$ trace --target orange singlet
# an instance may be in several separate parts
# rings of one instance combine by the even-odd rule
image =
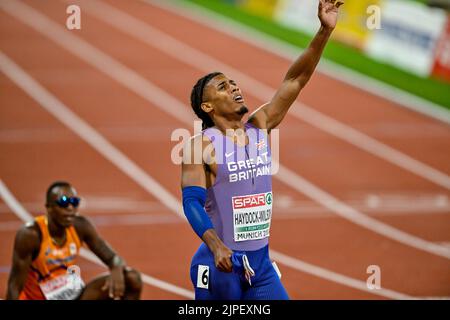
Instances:
[[[79,285],[73,286],[73,279],[69,275],[74,273],[68,273],[68,269],[77,271],[75,263],[81,246],[81,243],[74,226],[66,227],[66,241],[61,247],[54,243],[49,233],[46,216],[40,216],[35,218],[35,220],[39,227],[41,232],[41,242],[38,256],[33,260],[23,289],[18,299],[25,300],[62,299],[74,299],[81,291]],[[79,276],[79,271],[75,272]]]

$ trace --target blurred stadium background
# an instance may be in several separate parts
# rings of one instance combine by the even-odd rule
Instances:
[[[194,117],[189,106],[189,93],[197,78],[210,71],[220,70],[237,79],[252,110],[270,98],[293,58],[308,44],[318,27],[317,0],[151,0],[134,1],[0,0],[0,299],[5,297],[15,232],[25,220],[44,212],[44,193],[51,181],[63,179],[71,182],[84,200],[80,212],[90,217],[103,237],[134,267],[144,273],[144,299],[193,299],[193,292],[189,277],[189,262],[199,243],[180,210],[179,166],[171,162],[171,133],[178,128],[192,129]],[[373,299],[450,298],[450,37],[449,0],[346,0],[336,29],[317,72],[280,128],[280,171],[274,178],[274,218],[271,231],[271,254],[281,269],[283,281],[292,299]],[[105,270],[86,250],[79,262],[85,281]],[[67,30],[68,6],[74,4],[81,8],[81,30]],[[370,266],[381,267],[381,289],[369,289]],[[378,7],[381,14],[381,29],[369,30],[366,21],[375,22]]]

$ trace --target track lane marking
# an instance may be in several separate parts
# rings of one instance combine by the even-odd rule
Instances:
[[[108,24],[154,48],[182,62],[206,73],[217,69],[221,70],[226,74],[231,74],[239,80],[251,95],[265,101],[270,101],[276,89],[269,86],[243,73],[237,69],[153,27],[146,23],[103,2],[89,0],[91,1],[80,1],[84,9],[92,14],[98,19]],[[297,100],[293,104],[288,114],[308,123],[352,145],[377,157],[436,184],[450,191],[450,176],[391,147],[347,125],[332,118]]]
[[[162,102],[171,101],[169,114],[173,114],[173,110],[178,110],[176,119],[180,120],[180,115],[188,112],[183,103],[179,101],[138,74],[94,46],[69,32],[38,11],[20,2],[14,1],[0,2],[0,7],[14,17],[35,29],[95,68],[109,76],[162,110],[167,111],[167,105]],[[3,54],[2,65],[14,69],[9,72],[11,77],[20,77],[15,81],[22,89],[30,91],[31,96],[35,95],[35,99],[50,112],[59,118],[65,125],[74,130],[81,137],[119,168],[156,198],[160,197],[161,201],[179,216],[185,219],[180,202],[169,192],[124,154],[117,149],[106,139],[52,95]],[[444,247],[409,234],[377,220],[369,217],[332,196],[294,172],[273,160],[274,166],[279,166],[280,170],[274,177],[278,179],[295,190],[306,195],[338,215],[360,226],[411,247],[439,256],[450,259],[450,250]],[[190,123],[190,117],[182,117],[183,123]],[[130,82],[122,81],[127,78],[138,80]],[[28,89],[24,89],[24,83],[27,83]]]
[[[89,135],[84,134],[82,135],[78,134],[79,130],[90,128],[89,132],[96,131],[75,114],[73,112],[65,113],[66,110],[71,111],[65,105],[32,78],[23,70],[10,59],[2,53],[0,53],[0,69],[17,85],[40,104],[46,110],[62,122],[62,120],[57,116],[63,114],[70,119],[80,121],[69,121],[63,122],[68,128],[80,136],[81,140],[92,139]],[[304,262],[296,258],[284,259],[288,256],[271,249],[271,254],[277,256],[279,262],[287,265],[294,269],[341,284],[345,283],[345,279],[349,280],[347,286],[374,294],[393,299],[413,299],[413,297],[390,290],[384,289],[373,291],[367,288],[365,282],[348,277]],[[0,179],[0,195],[14,213],[24,221],[30,221],[31,216],[12,195]],[[157,286],[161,286],[161,280],[155,278],[143,277],[145,282]],[[91,261],[95,262],[96,258],[87,251],[82,255]],[[100,153],[108,159],[118,153],[115,152],[110,155],[108,152]],[[177,289],[173,285],[167,283],[166,288],[168,291]],[[150,190],[155,197],[159,199],[165,196],[163,194],[155,194],[154,190]],[[53,108],[59,108],[59,113],[52,113]],[[74,125],[80,122],[85,124],[80,127]],[[118,166],[124,163],[113,162]],[[101,141],[109,143],[104,137]],[[90,143],[96,150],[96,144]],[[144,179],[148,176],[144,171]],[[182,205],[176,199],[178,206]],[[339,275],[339,277],[335,279],[335,275]],[[184,297],[186,293],[181,292]],[[115,148],[112,144],[110,148]],[[119,167],[120,171],[123,168]]]
[[[33,217],[19,202],[10,191],[0,178],[0,196],[3,200],[8,206],[15,215],[24,222],[33,221]],[[194,299],[194,293],[186,289],[161,280],[141,272],[142,280],[147,284],[178,295],[190,299]],[[80,256],[96,264],[101,266],[105,266],[91,251],[81,248],[80,252]]]

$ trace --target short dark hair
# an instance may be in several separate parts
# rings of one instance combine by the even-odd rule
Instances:
[[[51,204],[52,200],[52,195],[53,189],[60,187],[71,187],[71,184],[65,181],[56,181],[50,185],[47,190],[46,195],[46,204]]]
[[[207,112],[203,111],[201,105],[203,102],[203,94],[204,88],[208,83],[211,79],[219,75],[224,74],[221,72],[212,72],[199,79],[192,89],[191,94],[191,105],[193,110],[199,119],[200,118],[202,121],[202,130],[215,126],[213,121]]]

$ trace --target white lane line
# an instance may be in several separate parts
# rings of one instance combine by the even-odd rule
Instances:
[[[279,164],[280,171],[275,177],[299,192],[306,195],[342,217],[351,221],[372,231],[420,250],[450,259],[450,250],[406,233],[374,219],[350,207],[304,179],[289,169]],[[132,76],[134,72],[80,38],[68,32],[39,12],[19,2],[12,1],[0,3],[4,10],[48,37],[91,65],[117,80],[121,79],[121,71],[135,78],[139,75]],[[162,110],[166,110],[165,104],[160,102],[167,96],[166,92],[160,100],[159,94],[161,90],[152,91],[154,87],[148,80],[140,79],[139,87],[146,90],[145,99],[151,98],[150,102]],[[128,30],[147,30],[146,25],[130,17],[125,20]],[[108,8],[101,6],[104,17],[117,21],[121,21],[122,14],[119,15],[120,11],[113,11],[116,15],[108,15]],[[173,101],[172,107],[179,110],[186,109],[182,103],[172,97]],[[136,90],[132,84],[120,82],[132,91],[139,94],[141,90]],[[110,63],[98,65],[92,62],[102,59]],[[183,52],[184,56],[190,48],[188,47],[183,50],[178,48],[177,52]],[[85,10],[90,10],[89,2],[83,2]],[[157,41],[164,47],[170,41]],[[177,200],[171,201],[163,197],[164,201],[169,202],[173,205]],[[65,107],[73,118],[77,116],[66,107]],[[153,33],[145,32],[146,37],[151,37]],[[189,123],[189,118],[185,117],[182,122]],[[68,126],[72,125],[73,121],[66,121]],[[180,210],[175,212],[184,217]],[[133,26],[133,21],[139,24]],[[59,103],[58,110],[63,105]],[[96,131],[91,127],[89,131]],[[273,160],[274,166],[278,164]],[[297,184],[298,180],[303,183]],[[79,122],[84,122],[79,118]],[[88,135],[85,139],[90,139]],[[148,82],[149,86],[145,87]],[[141,175],[140,179],[144,179]]]
[[[449,198],[446,194],[438,193],[419,193],[404,192],[394,193],[390,192],[388,193],[366,194],[360,194],[355,198],[342,201],[350,206],[369,215],[378,216],[422,215],[445,214],[450,214],[450,202]],[[164,212],[168,209],[159,201],[151,201],[136,199],[131,195],[128,197],[122,194],[114,196],[108,196],[88,194],[82,197],[80,207],[83,212],[103,217],[105,212],[115,216],[122,213],[140,214],[141,213],[152,214],[152,216],[159,216],[159,213]],[[280,215],[306,217],[328,217],[333,215],[331,212],[316,202],[311,200],[298,200],[288,195],[277,192],[277,200],[274,204],[274,209],[278,214],[273,218],[278,218]],[[42,201],[32,201],[21,203],[29,212],[41,212],[44,207]],[[0,202],[0,215],[10,213],[9,207]],[[167,216],[173,217],[171,213]]]
[[[22,3],[14,1],[0,2],[0,6],[10,14],[45,35],[97,69],[105,73],[139,95],[144,90],[146,94],[144,98],[165,112],[167,106],[160,101],[171,99],[174,110],[187,110],[182,103],[165,93],[161,96],[161,88],[154,91],[155,86],[133,71],[78,37],[69,32],[39,12]],[[35,98],[41,105],[86,141],[114,163],[117,167],[127,173],[149,192],[156,197],[161,197],[162,202],[172,209],[175,213],[184,218],[181,205],[174,196],[169,193],[144,171],[117,149],[106,139],[52,95],[3,54],[4,69],[10,69],[8,73],[18,86]],[[382,235],[421,250],[450,259],[450,250],[408,234],[367,216],[357,211],[313,185],[289,169],[279,165],[281,172],[290,172],[282,177],[280,173],[274,176],[289,186],[315,200],[339,215],[357,224]],[[128,78],[139,79],[138,90],[134,87],[134,83],[122,82],[122,78]],[[188,117],[183,117],[183,123],[189,123]],[[297,185],[297,181],[305,181]],[[102,64],[97,64],[100,60]]]
[[[151,201],[140,200],[124,197],[117,197],[109,196],[111,197],[89,195],[85,195],[81,197],[80,208],[83,212],[94,213],[103,213],[107,212],[111,214],[127,212],[130,213],[154,213],[167,212],[167,207],[160,202],[155,200]],[[42,201],[36,201],[32,202],[22,202],[22,205],[30,212],[42,212],[45,208],[45,207]],[[4,204],[0,203],[0,214],[10,212],[9,207]],[[172,213],[165,215],[168,216],[173,217]]]
[[[296,58],[301,53],[302,49],[277,38],[264,33],[244,24],[227,17],[214,12],[194,3],[190,2],[174,0],[170,1],[152,0],[140,0],[164,9],[209,28],[211,28],[245,42],[249,43],[263,50],[290,61]],[[368,76],[355,70],[350,69],[325,58],[322,58],[318,66],[318,71],[334,79],[379,97],[385,99],[395,102],[398,106],[406,108],[443,122],[450,125],[450,111],[444,107],[408,92]]]
[[[141,277],[144,282],[145,283],[164,290],[193,300],[195,297],[194,293],[190,291],[172,284],[167,282],[153,277],[141,272]],[[100,259],[94,254],[92,252],[82,248],[81,251],[81,255],[86,259],[96,264],[103,265]]]
[[[441,214],[450,215],[450,203],[448,195],[431,193],[411,194],[406,192],[395,194],[361,194],[355,199],[346,199],[344,202],[348,205],[371,216],[380,216],[431,215]],[[91,214],[94,217],[105,217],[105,211],[110,217],[119,216],[123,213],[138,215],[144,213],[151,219],[159,220],[164,217],[169,217],[175,219],[171,213],[162,215],[161,212],[166,212],[167,208],[159,201],[148,201],[121,196],[97,196],[88,194],[82,197],[80,207],[83,212]],[[273,218],[278,219],[280,215],[285,216],[308,218],[320,218],[334,216],[334,214],[315,201],[309,200],[297,200],[287,195],[277,192],[276,196],[277,200],[274,204],[274,210],[277,214]],[[41,212],[44,208],[42,201],[35,201],[33,202],[21,202],[28,212]],[[9,207],[0,202],[0,215],[10,213]]]
[[[176,197],[160,186],[158,182],[146,174],[144,170],[113,145],[86,122],[78,116],[55,97],[41,86],[4,54],[0,51],[0,62],[2,70],[14,82],[34,99],[45,109],[69,128],[96,150],[144,189],[157,198],[161,200],[162,203],[175,212],[181,217],[185,218],[181,211],[183,207],[177,207]]]
[[[22,221],[27,222],[33,220],[33,216],[29,213],[26,210],[17,200],[0,178],[0,196],[7,205],[9,206],[13,213],[17,215]],[[150,285],[175,294],[190,299],[194,299],[194,294],[190,291],[172,284],[150,276],[142,273],[142,277],[144,282]],[[83,257],[101,266],[105,265],[91,252],[83,248],[82,247],[80,254]]]
[[[219,70],[234,77],[241,84],[245,91],[264,101],[270,101],[276,89],[272,88],[213,57],[153,27],[148,24],[105,3],[92,1],[80,1],[85,11],[92,13],[95,17],[154,48],[159,50],[172,57],[207,73],[213,70]],[[445,188],[450,190],[450,176],[395,149],[308,106],[297,101],[292,106],[288,114],[302,120],[375,156]]]
[[[70,142],[77,141],[77,138],[62,128],[47,127],[49,128],[28,128],[12,129],[0,128],[0,143],[13,144],[22,143],[26,144],[35,142],[40,143],[49,143]],[[154,142],[166,137],[171,134],[171,129],[164,125],[156,125],[151,127],[145,126],[138,126],[129,124],[131,125],[113,125],[105,127],[97,127],[98,130],[113,141],[120,142]]]
[[[96,227],[105,227],[128,226],[143,226],[158,225],[181,224],[184,222],[180,219],[172,214],[168,215],[138,214],[124,214],[122,215],[89,216],[89,219],[93,222]],[[4,221],[0,222],[0,232],[7,231],[17,231],[21,227],[23,223],[16,220],[12,221]],[[10,213],[11,209],[7,212]]]
[[[338,215],[360,226],[373,231],[388,238],[395,240],[407,246],[413,247],[439,256],[450,259],[450,251],[448,248],[420,238],[402,231],[368,216],[360,212],[337,199],[288,169],[280,166],[279,171],[277,174],[280,178],[284,182],[292,188],[307,195],[311,198]]]
[[[439,242],[440,245],[450,248],[450,241],[445,241],[443,242]]]
[[[32,78],[30,77],[22,70],[10,60],[9,61],[13,63],[15,68],[19,68],[20,72],[24,74],[30,79],[32,80]],[[20,81],[16,81],[16,84],[27,92],[27,89],[23,87],[23,83]],[[35,86],[39,86],[40,89],[45,91],[46,94],[49,94],[45,89],[36,82],[34,84]],[[166,203],[167,199],[166,197],[160,197],[161,202]],[[55,24],[50,26],[54,28],[59,28],[59,26]],[[43,18],[46,19],[44,15],[39,14],[41,13],[35,12],[42,17],[39,18]],[[70,127],[73,124],[71,123],[68,124],[65,124]],[[181,206],[180,202],[176,207],[181,207]],[[62,103],[58,101],[60,105],[64,106],[67,109]],[[14,76],[10,78],[14,81]],[[27,10],[31,10],[33,9],[24,8]],[[36,21],[38,17],[34,17]],[[378,292],[374,294],[382,294]],[[18,10],[18,7],[14,9]],[[81,38],[77,40],[81,41]],[[54,96],[53,99],[57,99]],[[174,206],[170,206],[171,209]]]
[[[21,88],[29,95],[30,88],[26,87],[32,84],[31,89],[38,89],[36,93],[40,96],[46,97],[51,96],[50,100],[42,98],[36,101],[40,101],[43,103],[51,103],[58,102],[58,106],[64,107],[63,111],[69,108],[65,106],[53,96],[44,88],[40,84],[35,81],[11,60],[2,54],[0,56],[0,69]],[[389,298],[394,298],[390,294],[380,290],[372,291],[366,288],[364,290],[373,294]],[[315,275],[318,273],[313,270],[308,270],[308,268],[300,268],[293,264],[293,268],[297,270]],[[324,279],[331,281],[335,281],[334,277],[333,276],[335,273],[328,274],[324,271],[323,275],[325,275]],[[157,197],[163,204],[167,204],[167,197]],[[67,127],[73,130],[74,123],[65,123]],[[182,204],[177,201],[177,206],[172,206],[169,208],[180,207]],[[291,258],[293,261],[304,262],[298,259]],[[283,256],[281,256],[280,263],[284,263]],[[280,254],[279,252],[272,250],[273,253]],[[319,267],[315,267],[325,271],[329,271]],[[6,63],[9,65],[6,69],[4,65]],[[398,293],[398,294],[407,297],[404,294]],[[21,78],[26,75],[25,79]],[[286,264],[290,262],[287,260]],[[21,77],[17,76],[18,73]],[[341,280],[335,280],[340,282]],[[28,81],[21,81],[26,80]]]
[[[172,214],[161,214],[155,213],[150,210],[136,210],[124,208],[123,210],[119,210],[114,214],[93,214],[93,210],[82,210],[84,213],[89,215],[92,222],[98,227],[113,227],[121,225],[136,226],[166,225],[171,224],[180,224],[185,222]],[[303,220],[336,218],[336,215],[326,208],[312,201],[306,202],[293,202],[291,207],[282,207],[275,205],[279,200],[278,195],[273,211],[277,213],[271,218],[275,221],[290,220]],[[371,216],[380,217],[396,217],[418,215],[422,217],[426,215],[431,218],[450,214],[450,208],[420,207],[415,212],[415,204],[399,208],[398,206],[385,208],[381,207],[376,210],[369,212]],[[17,231],[23,223],[14,220],[12,221],[0,221],[0,232]],[[28,212],[40,212],[41,210],[32,209],[38,207],[37,203],[32,205],[23,202],[22,205]],[[0,214],[10,214],[11,210],[7,205],[2,203],[0,206]],[[109,204],[103,208],[99,206],[97,212],[102,213],[107,212],[111,213]],[[450,249],[450,244],[446,242],[436,243],[441,246]],[[168,209],[164,206],[163,210],[158,208],[158,211],[164,211]],[[43,207],[41,203],[39,207]]]
[[[132,214],[116,215],[94,216],[89,218],[95,223],[96,226],[102,227],[100,226],[129,225],[136,225],[140,226],[144,225],[167,224],[172,224],[183,223],[183,220],[180,219],[172,214],[153,214],[144,213],[140,214]]]
[[[282,261],[287,266],[316,276],[317,277],[325,279],[359,290],[375,294],[392,299],[405,300],[417,299],[417,298],[401,293],[388,289],[382,288],[378,290],[374,289],[369,289],[366,282],[354,279],[314,265],[305,262],[283,254],[274,250],[270,250],[270,256],[277,261]]]

